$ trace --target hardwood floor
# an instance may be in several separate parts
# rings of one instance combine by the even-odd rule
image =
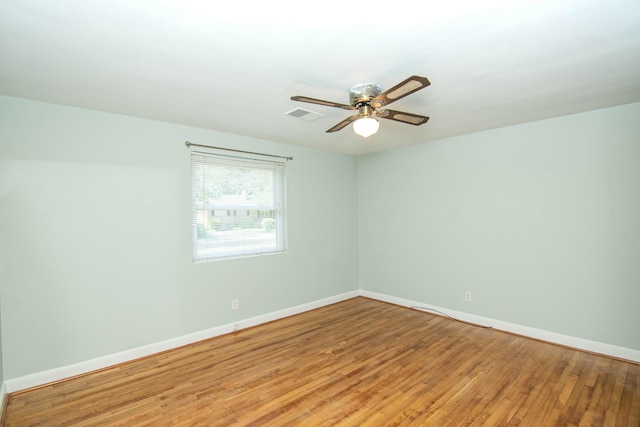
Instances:
[[[425,313],[360,297],[305,313],[47,386],[9,395],[5,426],[189,426],[202,425],[229,426],[478,426],[640,426],[640,365],[594,355],[470,325]]]

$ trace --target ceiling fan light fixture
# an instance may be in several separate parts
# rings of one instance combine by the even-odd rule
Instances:
[[[353,124],[353,129],[356,134],[365,138],[369,137],[377,132],[379,128],[379,123],[377,119],[372,117],[363,117],[356,120]]]

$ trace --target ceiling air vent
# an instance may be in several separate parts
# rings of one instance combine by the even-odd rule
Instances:
[[[314,121],[325,116],[325,115],[315,112],[301,108],[296,108],[292,110],[285,113],[284,114],[304,120],[310,122]]]

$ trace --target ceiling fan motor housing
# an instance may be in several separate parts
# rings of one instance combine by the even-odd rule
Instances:
[[[371,100],[376,97],[382,93],[382,91],[379,85],[372,83],[364,83],[352,87],[350,90],[350,102],[353,107],[358,108],[366,104],[368,105]]]

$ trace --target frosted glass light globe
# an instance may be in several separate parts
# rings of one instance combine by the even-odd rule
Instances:
[[[374,134],[378,131],[379,127],[379,123],[377,119],[370,117],[366,117],[356,120],[353,124],[353,129],[355,133],[365,138],[370,136]]]

